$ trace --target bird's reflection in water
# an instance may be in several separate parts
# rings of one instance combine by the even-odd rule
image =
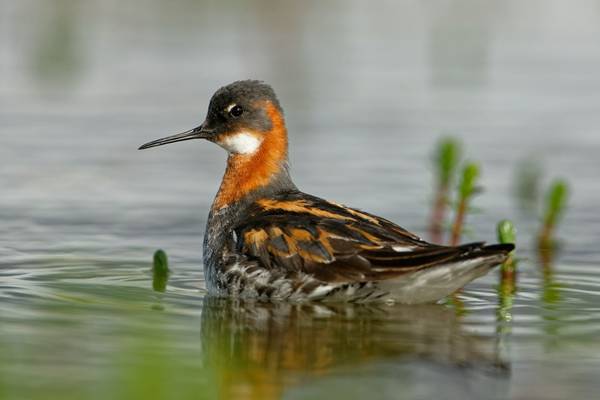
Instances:
[[[504,377],[508,376],[508,368],[494,353],[494,337],[480,337],[465,332],[454,310],[440,305],[405,306],[344,304],[268,304],[221,300],[206,298],[202,318],[202,341],[206,362],[216,374],[215,378],[221,398],[249,399],[263,399],[280,398],[286,389],[306,380],[307,377],[322,377],[345,368],[349,368],[382,362],[416,363],[420,365],[445,366],[460,370],[475,369]]]

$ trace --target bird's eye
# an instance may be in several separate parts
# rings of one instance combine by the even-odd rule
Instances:
[[[237,118],[243,114],[243,110],[241,106],[237,105],[236,105],[229,110],[229,114],[233,117]]]

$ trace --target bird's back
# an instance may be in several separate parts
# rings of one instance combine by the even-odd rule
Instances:
[[[218,261],[216,281],[212,286],[216,293],[246,297],[302,299],[351,299],[356,301],[395,300],[406,303],[418,303],[435,301],[449,294],[504,260],[512,246],[485,246],[481,243],[452,247],[431,244],[386,219],[293,190],[254,199],[237,214],[231,228],[231,234],[223,245],[221,257]]]

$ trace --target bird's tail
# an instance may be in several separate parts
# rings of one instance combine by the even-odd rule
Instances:
[[[459,251],[455,257],[442,263],[391,279],[383,283],[390,292],[393,299],[401,303],[413,304],[418,303],[428,303],[435,302],[453,293],[475,279],[485,274],[494,267],[504,262],[515,247],[511,244],[497,244],[485,246],[484,243],[469,243],[458,247]]]

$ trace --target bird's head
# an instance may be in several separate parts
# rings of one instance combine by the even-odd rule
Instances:
[[[141,146],[140,149],[145,149],[166,144],[193,139],[206,139],[219,145],[225,149],[232,155],[248,155],[256,153],[267,142],[272,141],[273,137],[278,137],[287,144],[283,113],[273,89],[268,85],[260,81],[252,80],[246,80],[232,83],[217,90],[211,98],[205,120],[200,126],[182,133],[152,141]]]

